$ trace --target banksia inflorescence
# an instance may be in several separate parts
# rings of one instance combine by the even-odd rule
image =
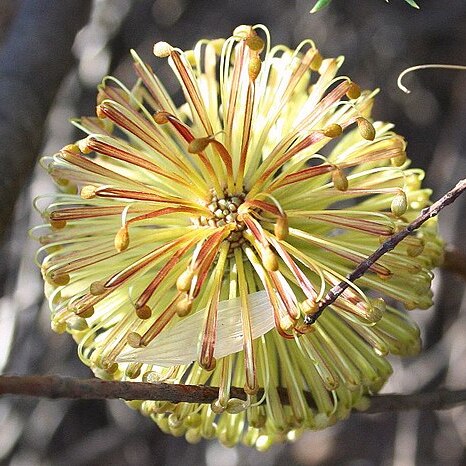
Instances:
[[[225,446],[242,442],[263,449],[275,442],[295,438],[304,428],[321,429],[347,416],[352,407],[364,401],[364,395],[379,390],[392,372],[386,354],[412,354],[419,350],[419,331],[404,313],[393,308],[395,300],[410,308],[431,306],[431,269],[441,259],[442,247],[431,222],[373,265],[357,284],[353,284],[310,326],[303,321],[317,311],[319,300],[382,241],[406,225],[428,204],[430,191],[420,187],[424,172],[409,168],[404,139],[391,131],[393,125],[369,120],[375,92],[363,91],[347,77],[336,77],[343,58],[323,58],[311,40],[303,41],[296,50],[270,45],[269,34],[263,26],[239,26],[228,40],[203,40],[186,53],[166,43],[156,43],[154,54],[169,61],[187,102],[177,108],[152,70],[133,52],[137,81],[131,90],[114,78],[106,78],[98,90],[96,117],[83,118],[75,124],[89,135],[42,162],[63,192],[48,199],[42,213],[48,224],[34,230],[42,245],[39,255],[55,331],[71,333],[79,344],[79,356],[99,377],[120,380],[197,384],[219,387],[219,398],[211,405],[143,401],[130,403],[152,418],[164,430],[192,442],[217,436]],[[230,398],[230,386],[244,387],[248,400]],[[283,389],[289,401],[283,404]]]

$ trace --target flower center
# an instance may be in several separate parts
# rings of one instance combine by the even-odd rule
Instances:
[[[246,228],[244,222],[238,219],[238,210],[240,206],[244,201],[245,195],[242,193],[232,196],[225,196],[221,198],[215,195],[212,196],[211,201],[207,206],[211,213],[211,216],[202,216],[196,219],[195,223],[201,226],[206,226],[221,227],[232,223],[235,227],[228,236],[227,239],[230,243],[230,248],[232,249],[242,245],[245,241],[242,233]]]

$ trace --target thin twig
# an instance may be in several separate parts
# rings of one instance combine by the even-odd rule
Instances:
[[[388,239],[373,253],[359,264],[353,272],[346,277],[347,281],[342,281],[329,290],[323,300],[319,302],[319,309],[315,314],[306,316],[304,320],[305,324],[312,325],[320,316],[327,306],[331,305],[350,285],[353,282],[364,275],[371,266],[385,254],[392,250],[405,238],[417,229],[429,219],[435,217],[444,208],[455,201],[466,189],[466,178],[458,182],[456,186],[428,208],[423,209],[418,217],[405,228]]]
[[[52,376],[0,376],[0,395],[19,395],[45,398],[94,399],[151,400],[194,403],[210,403],[218,397],[218,387],[159,383],[155,384],[138,382],[106,381],[97,379],[79,379],[54,375]],[[370,406],[364,412],[369,413],[376,413],[415,409],[426,410],[446,409],[459,404],[466,403],[466,390],[451,390],[441,389],[437,391],[406,395],[385,394],[370,396]],[[232,387],[230,396],[246,400],[246,394],[242,388]],[[285,404],[289,404],[288,394],[286,388],[279,388],[280,399]],[[303,392],[308,403],[312,403],[312,395],[308,392]],[[263,393],[258,393],[259,399]]]
[[[97,379],[81,379],[54,375],[50,376],[0,376],[0,395],[7,394],[12,394],[50,398],[97,399],[113,399],[118,398],[126,400],[160,400],[173,402],[204,403],[210,403],[218,397],[218,389],[204,386],[158,383],[154,384],[150,383],[118,381],[108,381]],[[232,396],[246,399],[243,389],[232,389]]]
[[[394,394],[375,395],[370,398],[371,402],[369,408],[365,412],[370,414],[375,413],[400,411],[411,410],[438,410],[447,409],[457,405],[466,403],[466,389],[456,390],[439,389],[435,391],[418,393],[406,395]]]

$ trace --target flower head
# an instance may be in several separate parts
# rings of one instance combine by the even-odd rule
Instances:
[[[346,416],[366,393],[378,390],[392,372],[386,354],[411,354],[419,350],[419,331],[406,315],[391,306],[398,300],[409,309],[431,305],[431,270],[441,257],[442,249],[433,225],[426,226],[371,267],[368,273],[344,292],[312,325],[304,325],[304,318],[316,312],[319,300],[387,237],[406,225],[428,202],[430,192],[420,187],[423,171],[409,168],[405,142],[388,124],[369,120],[375,92],[363,91],[347,77],[336,77],[343,58],[323,58],[311,40],[303,41],[296,50],[270,45],[269,32],[261,26],[240,26],[228,40],[201,40],[192,51],[183,52],[166,43],[155,44],[154,55],[168,61],[187,101],[177,108],[152,70],[133,52],[137,81],[131,90],[114,78],[105,78],[99,89],[96,114],[75,123],[89,135],[42,161],[64,193],[54,195],[42,211],[49,224],[36,230],[42,245],[39,253],[55,331],[69,331],[79,343],[79,356],[99,377],[219,386],[219,398],[211,405],[147,401],[133,403],[165,430],[193,441],[216,436],[227,446],[242,441],[261,449],[278,440],[293,439],[304,428],[320,429]],[[249,398],[245,401],[230,397],[230,386],[243,386]]]

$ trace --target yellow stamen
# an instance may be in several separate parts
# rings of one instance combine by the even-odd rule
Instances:
[[[336,167],[336,168],[332,173],[332,181],[336,189],[340,191],[347,191],[348,189],[348,180],[344,172],[340,168]]]
[[[176,308],[176,312],[179,317],[184,317],[190,313],[193,305],[193,300],[187,296],[182,297],[177,303]]]
[[[62,151],[66,151],[71,152],[75,154],[79,154],[80,152],[80,150],[77,144],[68,144],[62,148]]]
[[[254,82],[257,78],[261,70],[262,62],[259,56],[252,56],[249,61],[248,66],[248,73],[251,81]]]
[[[183,272],[178,278],[176,282],[176,286],[179,291],[183,292],[187,292],[190,290],[192,282],[194,275],[194,271],[189,268]]]
[[[268,246],[263,249],[262,258],[262,260],[264,267],[267,271],[274,272],[278,270],[279,268],[279,264],[277,256],[271,249],[269,246]]]
[[[323,129],[323,134],[327,137],[331,138],[335,138],[341,135],[343,130],[341,126],[341,125],[334,123]]]
[[[407,197],[404,191],[400,191],[393,199],[391,203],[391,210],[394,215],[398,217],[401,217],[406,211],[408,206],[407,201]]]
[[[322,55],[318,52],[317,51],[310,65],[311,70],[314,71],[319,71],[323,61],[323,59]]]
[[[402,151],[399,155],[390,159],[393,166],[397,167],[401,167],[402,166],[406,163],[407,159],[407,156],[406,151]]]
[[[75,310],[76,315],[77,315],[83,318],[88,318],[92,317],[95,311],[93,306],[87,306],[89,307],[77,308]]]
[[[152,310],[151,309],[148,305],[144,305],[144,306],[137,308],[136,309],[136,313],[139,318],[143,320],[149,319],[150,318],[152,314]]]
[[[346,94],[346,95],[348,98],[353,100],[359,98],[361,94],[361,89],[359,85],[353,82],[351,82],[350,86]]]
[[[250,34],[246,40],[246,45],[253,51],[259,53],[263,50],[265,45],[263,39],[256,34]]]
[[[134,348],[138,348],[141,346],[141,342],[142,338],[140,334],[136,332],[129,332],[127,336],[127,342],[130,346]]]
[[[92,283],[91,284],[89,290],[90,288],[90,293],[95,296],[98,296],[104,294],[104,293],[109,290],[105,287],[105,280],[101,281],[96,281]]]
[[[70,275],[65,273],[56,273],[52,272],[52,273],[46,275],[46,278],[53,284],[57,286],[63,286],[67,285],[70,281]]]
[[[114,243],[115,248],[117,252],[121,252],[127,249],[129,245],[129,234],[127,226],[125,225],[120,228],[115,236]]]
[[[363,117],[357,117],[356,120],[360,134],[365,139],[371,141],[375,139],[376,133],[374,126],[367,119]]]
[[[207,147],[210,144],[211,140],[208,136],[203,138],[196,138],[191,141],[188,146],[188,152],[192,154],[198,154],[204,151]]]
[[[67,220],[57,220],[51,219],[50,222],[51,227],[55,230],[60,230],[66,227],[67,222],[65,221]]]
[[[157,124],[162,125],[167,124],[168,122],[167,112],[161,111],[159,111],[153,115],[154,120]]]
[[[284,240],[288,236],[289,232],[288,218],[285,212],[284,214],[277,217],[277,220],[274,226],[274,233],[278,240]]]
[[[312,315],[316,313],[318,311],[319,307],[318,303],[313,299],[307,299],[301,303],[301,308],[304,314],[307,315]]]
[[[81,192],[80,194],[83,199],[91,199],[95,197],[97,187],[91,185],[87,185],[82,187]]]

